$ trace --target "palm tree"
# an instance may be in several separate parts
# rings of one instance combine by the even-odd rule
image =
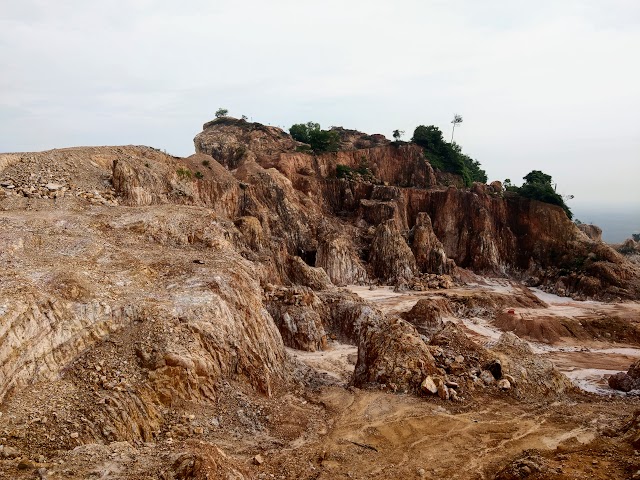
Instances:
[[[463,120],[462,116],[458,115],[459,114],[454,114],[454,117],[452,121],[451,122],[453,125],[452,136],[451,143],[453,143],[453,139],[455,130],[455,126],[458,124],[460,124],[464,121]]]

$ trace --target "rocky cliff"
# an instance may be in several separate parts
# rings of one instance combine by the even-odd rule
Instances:
[[[513,337],[504,337],[492,350],[474,343],[459,326],[442,321],[444,314],[455,315],[456,298],[424,302],[402,316],[382,311],[340,285],[390,283],[401,289],[444,289],[473,275],[464,269],[525,279],[559,293],[606,298],[638,298],[638,267],[600,242],[589,239],[567,219],[562,209],[504,193],[499,185],[474,185],[470,190],[443,185],[419,147],[340,129],[342,151],[311,156],[298,150],[301,145],[280,129],[228,118],[209,122],[195,140],[197,154],[179,159],[147,147],[92,147],[0,156],[0,429],[5,432],[0,471],[13,475],[42,464],[58,468],[61,454],[72,466],[88,462],[87,470],[66,469],[65,478],[88,478],[115,465],[109,458],[141,455],[166,478],[206,478],[210,474],[244,479],[246,467],[227,457],[216,444],[232,449],[239,430],[252,439],[247,450],[295,448],[301,438],[319,435],[322,402],[303,401],[300,391],[338,382],[295,361],[286,348],[322,353],[332,341],[353,347],[352,385],[459,401],[479,390],[489,395],[546,400],[571,391],[568,380]],[[371,173],[337,178],[338,165]],[[145,478],[140,465],[136,466],[130,478]],[[31,460],[50,455],[56,463]],[[21,467],[2,463],[18,457]]]
[[[278,203],[266,207],[279,216],[271,223],[286,223],[288,227],[285,238],[297,233],[297,242],[288,241],[290,256],[306,252],[308,263],[325,269],[333,282],[339,285],[375,278],[401,284],[414,272],[442,274],[451,271],[455,265],[475,271],[504,276],[513,275],[563,295],[606,298],[637,298],[640,293],[637,267],[600,242],[587,237],[570,221],[559,207],[504,192],[498,181],[490,186],[475,184],[469,189],[440,185],[428,160],[417,145],[372,141],[372,137],[357,132],[340,130],[344,150],[316,155],[297,152],[297,144],[282,130],[241,121],[223,119],[208,123],[195,140],[196,149],[202,153],[232,150],[238,144],[245,145],[245,156],[234,161],[224,154],[222,163],[231,168],[254,168],[258,164],[275,176],[274,169],[284,176],[280,180],[292,188],[289,197],[296,195],[304,213],[278,212]],[[365,167],[373,174],[370,178],[336,178],[338,164],[354,169]],[[392,225],[399,235],[384,235],[381,224]],[[338,235],[345,228],[352,231],[347,237]],[[379,257],[394,259],[380,266]],[[303,217],[304,226],[297,221]]]

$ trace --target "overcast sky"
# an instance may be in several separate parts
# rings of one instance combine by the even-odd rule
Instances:
[[[147,144],[184,157],[194,152],[192,139],[220,106],[262,123],[281,126],[313,120],[325,127],[337,125],[390,136],[393,129],[405,130],[407,140],[417,125],[436,124],[450,138],[454,112],[465,118],[454,134],[465,152],[482,163],[490,179],[511,178],[517,185],[528,171],[538,169],[552,175],[561,193],[576,195],[570,206],[608,205],[640,207],[640,0],[530,0],[310,1],[120,0],[0,0],[0,151],[31,151],[78,145]]]

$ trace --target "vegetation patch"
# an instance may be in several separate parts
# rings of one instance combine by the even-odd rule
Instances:
[[[178,168],[176,172],[179,178],[182,179],[191,179],[192,175],[192,171],[186,168]]]
[[[319,123],[308,122],[305,124],[295,124],[290,127],[289,131],[292,137],[297,141],[307,144],[313,153],[333,152],[338,151],[340,144],[340,137],[337,132],[330,130],[322,130]]]
[[[480,167],[480,163],[463,153],[460,146],[454,142],[450,143],[445,141],[441,130],[437,127],[432,125],[428,126],[420,125],[414,131],[412,141],[423,148],[425,156],[433,167],[439,170],[460,175],[463,179],[465,186],[469,186],[474,182],[478,182],[487,183],[487,178],[486,172]]]
[[[521,187],[513,186],[510,179],[506,179],[504,183],[505,189],[508,191],[514,192],[524,197],[559,206],[563,208],[569,219],[572,219],[573,215],[570,209],[566,204],[563,197],[555,191],[552,182],[552,177],[541,171],[533,170],[523,178],[525,181]]]

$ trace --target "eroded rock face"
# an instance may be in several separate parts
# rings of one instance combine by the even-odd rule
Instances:
[[[295,255],[296,248],[319,250],[322,241],[322,268],[326,267],[330,278],[338,284],[361,281],[363,275],[357,261],[362,251],[372,251],[372,245],[325,241],[318,236],[326,211],[364,229],[393,219],[402,236],[408,237],[413,228],[412,246],[419,270],[437,272],[454,268],[445,258],[464,268],[503,275],[514,273],[528,277],[531,283],[563,295],[614,298],[634,298],[640,294],[637,266],[619,256],[606,245],[588,241],[559,207],[530,200],[502,190],[498,183],[488,186],[477,184],[469,190],[452,187],[446,189],[437,185],[437,179],[419,147],[415,145],[387,144],[371,139],[364,143],[359,140],[366,137],[344,131],[344,151],[313,156],[295,151],[297,146],[286,133],[278,129],[230,119],[211,123],[196,139],[198,151],[219,156],[225,166],[260,164],[265,169],[260,182],[254,181],[241,203],[251,210],[246,212],[259,218],[263,227],[268,223],[270,232],[287,239],[288,254]],[[336,179],[335,174],[338,163],[354,169],[367,167],[380,185]],[[246,146],[242,163],[232,154],[240,144]],[[204,148],[201,140],[215,137],[216,148]],[[328,251],[336,252],[337,261],[329,261]],[[270,167],[277,169],[284,178],[277,178]],[[235,176],[244,182],[248,178],[239,172]],[[275,196],[270,183],[281,193]]]
[[[360,259],[355,254],[355,248],[351,239],[346,238],[342,236],[334,236],[324,235],[319,244],[316,259],[316,266],[323,268],[327,273],[333,284],[339,286],[343,286],[351,284],[360,284],[367,283],[368,277],[365,267]]]
[[[582,224],[578,225],[578,229],[585,234],[589,238],[594,241],[601,242],[602,240],[602,229],[596,225],[588,224]]]
[[[416,272],[416,264],[415,259],[411,250],[402,236],[394,221],[388,221],[379,225],[376,230],[371,247],[370,261],[374,274],[379,278],[392,284],[400,284],[408,282]]]
[[[417,215],[415,227],[410,231],[411,247],[415,257],[417,266],[421,272],[439,274],[447,274],[451,272],[453,263],[448,261],[446,253],[443,246],[435,234],[433,230],[430,217],[426,213],[422,212]]]
[[[14,254],[5,247],[0,253],[5,261],[0,284],[0,311],[5,340],[0,348],[0,398],[12,391],[14,404],[20,409],[21,396],[40,382],[54,381],[75,362],[99,365],[95,353],[110,338],[120,351],[107,354],[115,363],[110,370],[104,365],[88,378],[84,369],[79,370],[79,382],[94,382],[113,394],[113,415],[102,419],[111,426],[106,435],[99,429],[88,431],[88,437],[148,441],[153,430],[163,422],[159,407],[180,399],[194,401],[213,397],[216,383],[224,379],[244,380],[262,394],[269,395],[275,385],[285,380],[285,356],[281,337],[271,317],[262,305],[262,292],[254,266],[240,257],[224,238],[223,229],[211,225],[211,212],[201,209],[180,209],[166,206],[110,211],[109,224],[95,223],[81,212],[22,211],[3,215],[3,232],[18,241],[19,261],[6,263],[6,256]],[[112,376],[117,370],[129,381],[131,388],[119,390],[120,378]],[[73,276],[63,272],[59,266],[69,267],[68,258],[73,258]],[[50,415],[53,404],[41,406],[41,414]],[[173,226],[182,225],[177,236]],[[172,221],[158,222],[165,215]],[[120,412],[128,412],[131,423]]]

